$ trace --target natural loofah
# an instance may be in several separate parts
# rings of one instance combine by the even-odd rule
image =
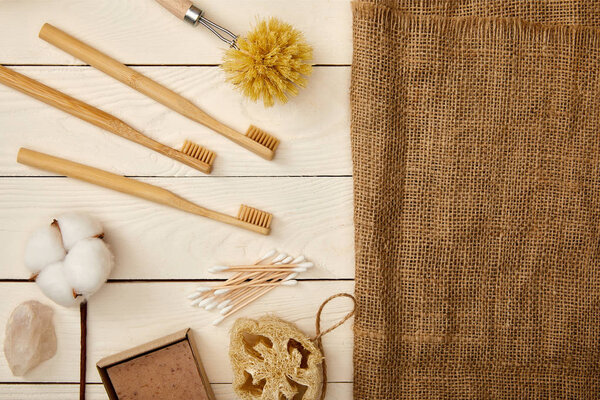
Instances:
[[[236,41],[239,49],[231,48],[225,53],[222,67],[226,74],[226,79],[241,90],[244,95],[254,101],[262,99],[266,107],[273,106],[276,98],[283,103],[287,102],[288,96],[296,96],[299,88],[306,86],[305,76],[311,75],[312,67],[308,62],[312,59],[312,47],[305,42],[303,34],[287,23],[273,17],[267,20],[259,21],[255,28],[244,38],[240,38]]]
[[[230,335],[230,357],[234,375],[233,387],[239,398],[243,400],[316,400],[320,398],[323,386],[323,355],[315,343],[292,324],[275,317],[264,317],[258,320],[240,318],[235,322]]]

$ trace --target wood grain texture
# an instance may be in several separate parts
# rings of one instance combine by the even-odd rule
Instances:
[[[317,178],[229,178],[191,177],[187,178],[145,178],[141,180],[167,189],[203,206],[234,214],[242,203],[273,213],[272,234],[266,237],[229,226],[69,178],[0,178],[0,242],[3,246],[0,261],[0,279],[23,279],[29,276],[22,263],[24,243],[33,229],[59,213],[71,210],[80,210],[97,216],[105,226],[107,241],[115,254],[117,264],[111,279],[183,279],[216,278],[206,270],[210,265],[228,263],[248,263],[274,247],[295,255],[302,253],[316,264],[315,268],[302,274],[302,278],[353,278],[352,179],[347,177]]]
[[[59,384],[47,385],[21,384],[17,385],[11,384],[0,386],[0,400],[79,400],[78,386],[73,384]],[[352,383],[329,383],[326,400],[348,400],[352,399]],[[238,400],[230,384],[213,384],[212,387],[218,400]],[[88,384],[86,387],[86,400],[109,400],[101,384]]]
[[[79,382],[79,335],[80,331],[79,318],[79,307],[71,308],[64,308],[55,304],[44,296],[34,283],[14,282],[16,283],[0,283],[0,344],[4,343],[6,324],[10,315],[16,306],[27,300],[36,300],[51,307],[54,311],[53,320],[57,338],[57,351],[54,357],[41,364],[23,377],[13,377],[3,353],[0,349],[0,382],[25,382],[29,381],[40,382]],[[0,394],[5,390],[0,384]]]
[[[150,137],[173,148],[181,148],[182,143],[188,139],[218,153],[211,176],[310,175],[351,175],[351,163],[349,133],[349,108],[348,91],[350,72],[348,67],[315,68],[307,87],[290,103],[267,110],[261,105],[246,102],[225,83],[219,68],[203,67],[145,67],[136,69],[190,99],[212,115],[243,132],[252,123],[281,139],[276,158],[269,162],[243,149],[205,127],[174,112],[98,71],[88,67],[15,67],[13,69],[113,114]],[[15,163],[18,147],[27,147],[65,158],[81,155],[87,164],[105,168],[112,167],[112,172],[132,176],[202,176],[202,173],[126,140],[122,139],[4,86],[0,85],[0,174],[5,176],[48,175]]]
[[[59,0],[3,0],[0,5],[0,62],[7,64],[81,64],[81,62],[38,39],[36,35],[44,23],[48,22],[69,32],[76,33],[79,39],[96,45],[100,50],[127,64],[180,64],[184,65],[221,63],[222,51],[228,46],[203,27],[194,27],[175,18],[156,2],[148,0],[107,0],[101,1]],[[351,41],[351,12],[349,0],[299,0],[295,1],[279,0],[222,0],[198,2],[208,18],[238,34],[246,32],[252,27],[257,17],[276,16],[290,23],[303,32],[314,48],[314,62],[318,64],[350,64],[352,48]]]
[[[228,383],[233,380],[228,356],[229,340],[228,332],[236,318],[241,316],[255,318],[269,313],[294,323],[309,336],[314,335],[315,315],[322,301],[331,295],[341,291],[353,292],[353,282],[301,282],[298,286],[278,288],[215,327],[211,323],[219,314],[190,306],[186,295],[196,290],[198,283],[109,283],[93,296],[88,305],[88,383],[101,382],[94,365],[96,361],[104,357],[188,327],[193,329],[206,372],[211,383]],[[349,349],[353,341],[352,319],[323,338],[328,367],[328,381],[347,382],[352,380],[352,355]],[[323,314],[322,324],[326,328],[340,319],[351,309],[351,302],[346,299],[337,299],[329,304]]]
[[[185,16],[188,9],[191,7],[192,3],[188,0],[155,0],[164,7],[176,17],[182,20]]]

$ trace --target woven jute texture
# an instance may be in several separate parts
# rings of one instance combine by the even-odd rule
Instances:
[[[355,398],[363,400],[388,399],[600,399],[600,31],[593,27],[599,20],[596,2],[565,1],[561,10],[557,1],[457,2],[416,2],[354,2],[354,53],[351,90],[356,242]],[[498,12],[484,17],[485,7],[476,4],[505,4]],[[530,11],[548,6],[544,15],[518,8],[528,2]],[[432,6],[407,8],[402,3]]]

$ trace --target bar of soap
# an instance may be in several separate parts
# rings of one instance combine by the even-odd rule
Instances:
[[[209,400],[203,385],[189,342],[187,340],[178,342],[116,365],[106,369],[119,400],[141,399],[139,400],[160,399],[183,400]]]

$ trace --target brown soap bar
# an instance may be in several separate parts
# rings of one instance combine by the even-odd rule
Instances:
[[[154,399],[187,400],[209,400],[188,341],[184,340],[146,354],[107,368],[108,375],[119,400],[141,399],[145,400]]]

